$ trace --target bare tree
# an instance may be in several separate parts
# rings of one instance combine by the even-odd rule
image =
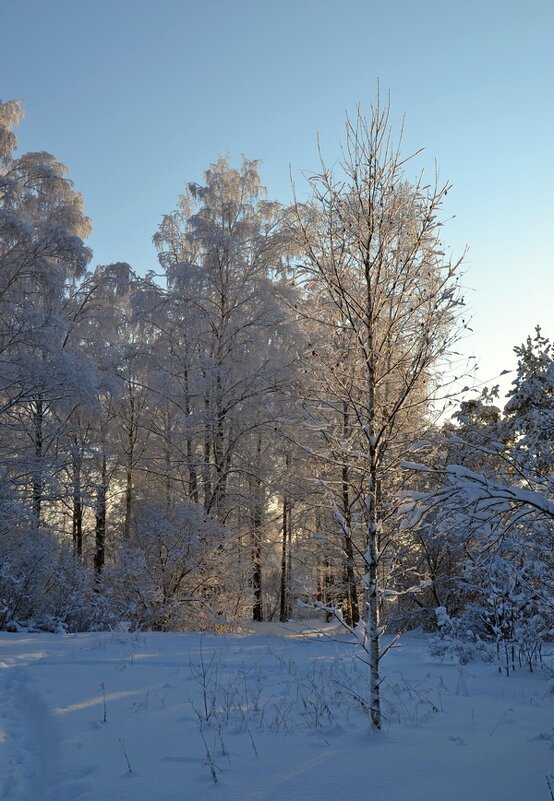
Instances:
[[[388,107],[378,104],[367,121],[359,110],[353,120],[347,118],[342,160],[334,171],[322,163],[321,173],[311,176],[312,198],[307,204],[296,204],[296,225],[306,257],[296,273],[310,300],[307,313],[316,327],[308,356],[315,376],[311,400],[305,404],[312,424],[321,433],[320,455],[335,468],[335,481],[326,472],[324,485],[345,539],[349,544],[363,531],[358,547],[363,563],[363,624],[360,629],[370,668],[370,703],[372,727],[381,728],[380,671],[382,626],[380,616],[386,559],[394,539],[394,499],[399,463],[425,427],[427,412],[436,396],[440,375],[460,328],[456,324],[460,303],[457,274],[460,262],[453,263],[445,257],[439,237],[439,213],[450,185],[425,184],[421,178],[412,182],[406,178],[406,160],[392,138]]]

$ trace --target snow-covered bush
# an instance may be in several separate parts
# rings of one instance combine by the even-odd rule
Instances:
[[[490,662],[494,657],[494,651],[490,642],[487,642],[482,622],[477,609],[470,605],[460,617],[450,617],[444,607],[436,608],[437,633],[430,641],[430,654],[441,661],[452,661],[465,664],[477,658],[481,658]]]
[[[20,621],[34,617],[48,606],[48,580],[51,570],[51,564],[55,555],[55,544],[47,534],[36,530],[31,517],[19,503],[4,480],[0,487],[0,629],[17,626]]]
[[[509,552],[502,555],[498,554],[475,570],[482,589],[481,604],[475,608],[483,623],[485,636],[494,644],[498,665],[508,674],[518,666],[525,666],[532,670],[534,665],[541,665],[543,645],[551,633],[548,620],[552,626],[553,604],[547,594],[543,595],[544,586],[537,583],[534,573],[536,561]]]
[[[60,541],[46,525],[37,527],[35,518],[19,501],[7,482],[3,480],[0,484],[0,629],[36,628],[51,631],[60,630],[81,631],[93,628],[106,628],[114,623],[114,618],[91,571],[75,558],[66,541]]]
[[[104,581],[113,612],[118,619],[127,620],[134,629],[172,630],[187,628],[200,628],[221,622],[218,613],[219,596],[224,590],[223,581],[233,578],[224,572],[226,551],[225,529],[209,517],[200,506],[188,502],[174,505],[169,511],[161,505],[143,503],[136,506],[132,542],[121,542],[115,566],[104,573]]]
[[[8,496],[5,487],[0,502],[0,629],[16,629],[30,627],[52,631],[62,629],[74,631],[96,627],[105,628],[112,619],[101,609],[103,603],[89,571],[77,562],[65,544],[61,544],[47,528],[36,529],[31,518],[16,501]]]
[[[0,628],[4,629],[18,626],[21,621],[44,616],[49,614],[48,581],[51,574],[51,564],[55,555],[54,543],[48,536],[30,530],[21,538],[18,531],[15,537],[2,537],[0,548]]]

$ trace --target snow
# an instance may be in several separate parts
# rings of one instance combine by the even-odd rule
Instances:
[[[521,671],[509,678],[499,675],[494,665],[478,662],[467,665],[440,664],[430,659],[426,635],[406,634],[383,660],[384,730],[372,734],[360,698],[366,690],[367,667],[354,655],[358,653],[336,627],[308,630],[299,625],[259,625],[234,635],[93,633],[75,635],[29,634],[0,634],[0,798],[12,801],[201,801],[218,798],[227,801],[338,801],[355,796],[393,801],[548,801],[547,775],[554,773],[554,698],[548,691],[548,675]]]
[[[501,499],[530,506],[550,517],[554,517],[554,502],[540,492],[526,489],[513,484],[509,485],[503,485],[489,479],[482,474],[471,470],[465,466],[452,464],[445,467],[444,472],[451,475],[464,482],[464,492],[474,500],[479,501],[485,492],[485,498],[490,497],[493,502]]]
[[[407,470],[413,470],[419,472],[433,472],[433,469],[426,465],[419,463],[403,460],[400,465],[403,468]]]

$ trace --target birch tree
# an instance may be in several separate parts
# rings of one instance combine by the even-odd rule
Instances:
[[[395,476],[400,461],[426,426],[425,414],[436,395],[439,376],[458,333],[456,322],[460,301],[457,276],[459,264],[446,259],[439,236],[439,214],[449,186],[406,178],[407,160],[401,155],[400,146],[393,144],[388,107],[377,106],[367,121],[359,110],[353,120],[347,119],[342,159],[334,171],[322,164],[321,172],[310,177],[312,196],[307,204],[296,204],[296,227],[306,254],[296,276],[316,301],[308,313],[320,326],[318,338],[307,355],[319,372],[319,390],[308,405],[314,429],[319,426],[330,459],[337,467],[339,492],[352,487],[356,495],[355,508],[348,500],[349,518],[342,514],[332,482],[325,486],[345,538],[353,537],[352,529],[363,530],[363,624],[358,631],[368,656],[370,675],[370,706],[372,727],[381,728],[380,683],[383,578],[380,572],[393,539]],[[348,347],[337,348],[338,341],[348,341]]]
[[[86,372],[81,370],[78,354],[72,350],[69,335],[73,311],[72,299],[91,255],[82,240],[90,231],[90,222],[84,215],[82,198],[68,178],[66,167],[46,152],[26,153],[16,158],[13,153],[16,143],[13,129],[23,114],[19,103],[0,104],[0,353],[3,367],[0,382],[0,420],[11,432],[19,428],[18,459],[20,466],[20,488],[26,491],[37,525],[41,522],[47,485],[60,469],[50,458],[55,453],[60,423],[65,424],[72,405],[79,402],[80,385]]]
[[[166,361],[173,410],[182,423],[181,462],[188,466],[189,495],[202,502],[206,511],[236,531],[239,542],[249,542],[254,619],[262,618],[262,525],[268,494],[263,485],[261,454],[265,465],[270,461],[264,449],[280,405],[276,400],[290,381],[290,373],[298,355],[289,315],[280,298],[279,275],[291,237],[283,227],[281,206],[265,199],[256,162],[244,159],[239,169],[234,169],[223,159],[206,170],[203,185],[189,184],[175,211],[164,219],[154,239],[167,280],[167,307],[159,317],[161,338],[168,343],[172,357]]]

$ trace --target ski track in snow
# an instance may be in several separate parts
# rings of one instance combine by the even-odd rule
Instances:
[[[10,665],[2,664],[0,672],[0,743],[4,750],[3,769],[0,779],[0,801],[78,801],[88,785],[80,781],[60,781],[59,759],[60,751],[60,737],[58,727],[46,702],[34,688],[28,667],[20,664]]]
[[[7,770],[3,781],[1,798],[7,801],[25,801],[41,797],[49,801],[57,796],[52,795],[57,771],[58,749],[58,739],[56,729],[49,710],[45,702],[33,688],[27,668],[18,665],[5,668],[2,672],[2,696],[4,700],[1,713],[4,733],[4,744],[7,754]]]

